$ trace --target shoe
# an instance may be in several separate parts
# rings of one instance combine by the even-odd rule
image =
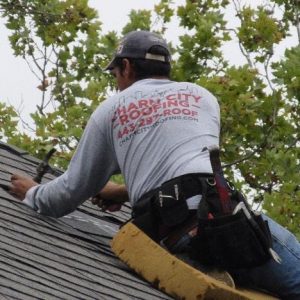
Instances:
[[[217,268],[208,267],[201,264],[197,261],[193,260],[189,257],[187,253],[176,253],[175,256],[191,266],[192,267],[198,270],[206,275],[211,277],[219,281],[220,281],[230,287],[235,288],[235,284],[233,279],[231,275],[226,271],[217,269]]]
[[[217,280],[222,282],[223,283],[232,288],[235,288],[235,284],[233,279],[231,275],[226,271],[219,270],[215,269],[210,269],[212,270],[202,270],[203,273]]]

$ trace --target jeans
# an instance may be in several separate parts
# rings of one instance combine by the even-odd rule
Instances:
[[[273,248],[281,258],[282,262],[279,264],[272,259],[263,265],[258,267],[235,270],[228,270],[238,286],[260,290],[264,290],[274,294],[281,299],[292,300],[300,300],[300,244],[297,240],[294,235],[274,221],[266,216],[262,216],[269,222],[269,226],[273,237]],[[185,245],[187,245],[189,241],[188,235],[184,235],[174,248],[175,255],[199,270],[205,272],[205,266],[203,266],[198,262],[190,260],[184,252]]]

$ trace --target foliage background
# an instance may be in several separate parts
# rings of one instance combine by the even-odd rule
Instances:
[[[174,18],[179,19],[179,28],[183,30],[177,45],[170,43],[173,54],[173,79],[194,82],[206,87],[218,97],[221,108],[222,119],[221,138],[222,152],[226,175],[230,180],[234,180],[253,202],[255,208],[264,209],[267,213],[296,234],[300,239],[300,144],[299,140],[300,130],[300,0],[269,0],[254,8],[238,0],[188,0],[182,5],[176,5],[175,1],[162,0],[151,10],[131,10],[129,21],[120,32],[112,31],[104,34],[97,12],[90,7],[87,0],[0,0],[0,12],[10,32],[9,38],[14,56],[23,58],[40,83],[41,98],[35,112],[31,114],[34,126],[21,131],[19,124],[25,121],[15,107],[0,102],[0,136],[2,140],[25,149],[41,159],[49,149],[55,146],[58,151],[53,161],[59,167],[66,168],[91,113],[115,88],[111,77],[102,71],[114,51],[118,40],[124,34],[135,29],[154,30],[164,35]],[[226,60],[221,47],[233,40],[237,41],[241,53],[248,62],[240,67]],[[290,33],[292,29],[297,32],[298,44],[286,50],[284,56],[276,60],[276,48]],[[238,25],[232,29],[223,15],[230,6],[234,7]]]

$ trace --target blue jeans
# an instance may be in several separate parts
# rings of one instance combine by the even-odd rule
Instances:
[[[294,235],[274,221],[266,216],[263,217],[268,220],[273,239],[273,249],[275,250],[282,260],[281,265],[273,260],[270,260],[262,266],[251,268],[229,271],[238,286],[241,286],[261,290],[265,290],[276,295],[281,299],[292,300],[300,300],[300,244],[297,240]],[[177,256],[196,268],[198,268],[202,271],[205,271],[199,262],[192,261],[183,253],[176,253]],[[184,249],[184,247],[189,241],[186,234],[175,246],[179,252]]]

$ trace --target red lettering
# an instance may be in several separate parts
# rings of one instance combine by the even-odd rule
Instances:
[[[189,102],[185,100],[186,101],[179,101],[179,105],[185,107],[189,107]]]
[[[139,100],[138,103],[139,108],[146,108],[150,105],[149,104],[148,100],[141,99],[143,100]]]
[[[124,128],[119,130],[118,134],[118,138],[123,138],[123,136],[129,134],[129,131],[127,127],[125,126]]]
[[[161,108],[161,104],[159,103],[157,104],[153,104],[152,107],[155,113],[156,112],[157,112],[158,109]]]
[[[141,113],[139,110],[134,110],[129,113],[129,118],[133,120],[134,120],[140,117]]]
[[[127,123],[128,123],[128,115],[126,114],[119,116],[120,124],[123,125]]]
[[[135,103],[130,103],[128,107],[128,111],[135,109],[135,110],[138,109],[137,105],[133,104]]]
[[[184,94],[184,93],[181,95],[185,97],[183,97],[186,102],[189,98],[190,94]]]
[[[145,119],[140,119],[139,122],[139,127],[141,127],[145,126]]]
[[[201,96],[194,96],[193,94],[193,97],[196,103],[199,103]]]
[[[166,98],[168,100],[176,100],[176,95],[174,94],[170,94],[172,95],[167,95]]]
[[[136,128],[134,124],[132,122],[129,126],[130,133],[131,131],[132,133],[135,129]]]
[[[175,114],[180,114],[181,112],[182,111],[178,108],[174,108],[173,110],[172,108],[172,113]]]
[[[126,114],[126,109],[123,105],[123,107],[118,107],[117,109],[117,113],[118,115],[125,114]]]
[[[124,127],[122,135],[124,136],[125,135],[129,134],[129,131],[127,127]]]
[[[178,101],[176,100],[168,100],[168,107],[174,106],[178,106]]]
[[[146,124],[149,125],[153,123],[153,118],[152,117],[148,117],[146,120]]]
[[[153,113],[153,111],[152,107],[150,107],[142,109],[142,114],[145,115],[149,115]]]
[[[190,115],[191,113],[192,112],[188,109],[183,109],[182,112],[184,115]]]

